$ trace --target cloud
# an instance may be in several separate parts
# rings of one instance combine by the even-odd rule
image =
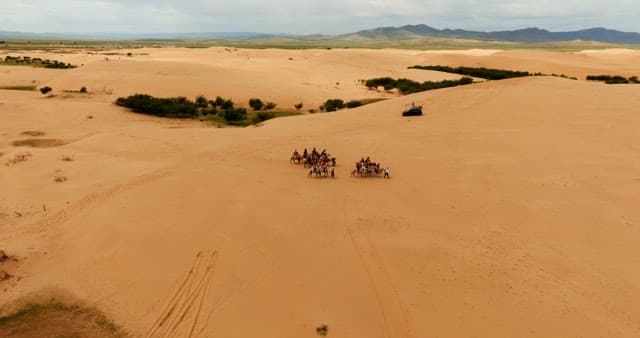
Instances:
[[[567,0],[563,1],[549,0],[511,0],[322,0],[293,1],[289,0],[236,0],[232,1],[210,0],[102,0],[98,1],[82,0],[13,0],[0,3],[0,30],[47,32],[122,32],[141,33],[152,32],[243,31],[304,33],[343,33],[381,26],[394,26],[423,23],[440,28],[458,28],[482,30],[500,30],[536,26],[553,30],[568,30],[599,26],[631,31],[640,31],[640,3],[636,0]]]

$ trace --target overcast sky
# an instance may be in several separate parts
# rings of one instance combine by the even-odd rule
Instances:
[[[627,31],[640,32],[640,0],[418,0],[234,0],[230,1],[206,0],[0,0],[0,30],[35,32],[93,33],[98,32],[123,33],[216,32],[251,32],[309,34],[313,33],[336,34],[383,26],[399,26],[407,24],[426,24],[439,28],[457,28],[479,30],[504,30],[537,26],[555,31],[574,30],[599,26]]]

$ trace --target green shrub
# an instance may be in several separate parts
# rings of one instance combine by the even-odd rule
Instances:
[[[207,108],[209,104],[209,103],[205,96],[201,95],[197,97],[196,98],[195,103],[196,107],[201,108]]]
[[[344,101],[340,99],[329,99],[319,108],[327,112],[337,111],[335,110],[343,109],[345,105],[344,106]]]
[[[137,94],[124,98],[118,98],[116,104],[133,110],[134,112],[162,117],[185,118],[192,118],[198,116],[198,111],[196,105],[185,97],[167,98],[155,98],[149,95],[141,94]]]
[[[264,103],[258,98],[251,98],[249,101],[249,105],[253,110],[257,111],[262,109],[264,105]]]
[[[361,101],[357,100],[351,100],[353,101],[349,101],[344,105],[348,108],[355,108],[363,105],[363,103]]]
[[[41,88],[40,87],[40,92],[44,95],[52,91],[52,88],[48,86],[46,86]]]
[[[396,88],[403,94],[410,94],[424,91],[470,84],[473,83],[473,79],[468,77],[464,77],[459,80],[445,80],[437,82],[427,81],[422,83],[404,78],[396,80],[388,77],[381,78],[377,78],[368,80],[365,83],[366,86],[373,89],[377,88],[381,86],[388,90]]]
[[[83,86],[84,87],[81,87],[79,92],[82,93],[86,93],[88,92],[87,88]]]
[[[234,102],[230,99],[226,99],[228,100],[224,100],[221,105],[220,104],[221,109],[226,110],[232,110],[234,107]]]
[[[634,77],[627,79],[626,77],[618,75],[589,75],[586,79],[590,81],[599,81],[604,82],[607,84],[619,84],[638,83],[637,81],[637,77]]]
[[[239,108],[235,109],[231,108],[230,109],[224,110],[223,116],[226,121],[231,122],[235,122],[240,121],[246,119],[247,115],[247,110],[244,108]]]
[[[271,110],[276,108],[277,104],[276,104],[272,102],[267,102],[269,103],[266,103],[264,108],[266,109],[264,110]]]
[[[430,70],[463,75],[485,79],[490,80],[499,80],[512,78],[532,76],[529,72],[523,71],[516,71],[479,67],[462,67],[436,66],[423,66],[416,65],[408,68],[410,69],[415,69]]]
[[[210,102],[213,107],[218,107],[222,106],[222,105],[225,101],[225,99],[219,96],[217,96],[215,100]]]
[[[300,110],[303,108],[303,103],[301,102],[299,103],[298,103],[294,105],[295,109],[299,111]]]
[[[266,112],[258,112],[253,118],[253,123],[256,124],[267,120],[272,119],[276,116],[275,115],[274,113]]]

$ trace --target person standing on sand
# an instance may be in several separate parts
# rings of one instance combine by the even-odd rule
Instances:
[[[384,168],[384,178],[386,178],[390,179],[390,170],[387,166],[387,168]]]

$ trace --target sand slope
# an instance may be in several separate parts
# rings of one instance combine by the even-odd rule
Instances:
[[[157,119],[128,113],[110,104],[110,95],[45,99],[34,93],[1,91],[0,103],[0,162],[17,152],[30,151],[33,156],[26,162],[0,168],[0,247],[21,257],[19,285],[0,293],[0,303],[54,285],[94,304],[136,335],[148,334],[163,313],[179,337],[192,332],[204,336],[235,337],[316,337],[316,327],[327,324],[330,337],[549,337],[637,337],[640,333],[640,253],[640,193],[640,121],[638,88],[538,77],[472,85],[401,97],[352,110],[273,120],[258,128],[216,129],[196,123]],[[157,61],[120,60],[128,79],[144,82],[159,93],[170,92],[150,71],[183,62],[180,72],[193,68],[194,81],[206,71],[228,73],[231,94],[249,91],[243,68],[233,71],[230,66],[194,65],[200,54],[231,52],[166,50]],[[375,72],[368,67],[377,63],[382,70],[426,61],[414,52],[372,51],[291,52],[287,51],[236,51],[261,54],[267,66],[271,54],[322,58],[325,69],[311,74],[317,86],[323,73],[365,53],[380,60],[342,74],[344,82]],[[338,157],[337,180],[308,179],[304,170],[287,162],[293,149],[316,145]],[[118,72],[101,71],[108,61],[99,60],[50,81],[58,87],[93,73],[95,84],[108,83],[120,94],[132,90]],[[350,164],[366,154],[392,168],[392,180],[349,178]],[[67,140],[69,145],[47,149],[17,149],[9,145],[22,130],[46,130],[46,137]],[[401,108],[413,101],[426,105],[425,117],[408,119],[400,117]],[[264,94],[281,67],[269,72],[265,65]],[[52,182],[57,169],[70,179],[65,183]],[[368,92],[355,85],[345,93],[364,95]],[[62,154],[74,154],[72,163],[58,160]],[[283,94],[282,101],[307,93],[301,88],[295,95]],[[180,312],[166,311],[173,298]],[[523,59],[522,52],[508,52],[509,57]],[[325,91],[308,100],[322,102]],[[570,55],[554,54],[559,64]],[[501,53],[486,57],[502,62]],[[155,334],[167,328],[155,326]]]

